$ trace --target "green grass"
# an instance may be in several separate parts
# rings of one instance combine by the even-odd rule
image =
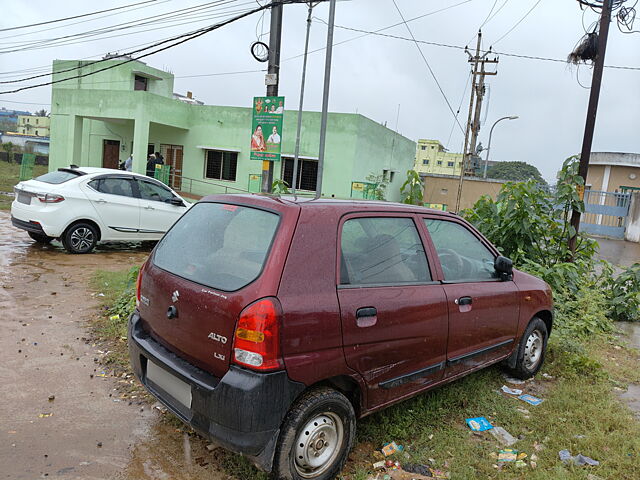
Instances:
[[[12,192],[14,187],[19,181],[20,169],[20,165],[17,164],[0,161],[0,192]],[[0,194],[0,210],[9,210],[14,197]],[[36,177],[45,173],[48,171],[48,166],[35,165],[34,167],[33,176]]]
[[[562,342],[552,336],[544,371],[554,377],[546,380],[541,374],[524,386],[525,391],[546,400],[537,407],[497,393],[504,381],[499,367],[491,367],[365,418],[358,422],[357,441],[343,473],[344,480],[366,480],[371,474],[372,463],[378,460],[374,455],[386,442],[394,441],[405,446],[408,460],[403,453],[396,458],[401,462],[426,463],[433,458],[434,466],[450,473],[450,478],[458,480],[505,479],[545,480],[550,479],[584,480],[590,472],[604,479],[640,479],[640,424],[617,398],[613,389],[629,382],[640,382],[640,372],[637,368],[640,352],[623,346],[624,342],[608,336],[595,336],[593,340]],[[495,425],[501,426],[520,439],[513,448],[538,457],[537,466],[518,469],[511,465],[497,471],[495,455],[501,447],[490,434],[473,434],[465,425],[465,418],[485,416]],[[110,321],[106,312],[95,323],[96,332],[103,338],[111,339],[120,368],[128,368],[125,342],[121,340],[126,334],[126,322]],[[105,294],[102,298],[105,305],[114,305],[129,282],[128,271],[120,272],[97,272],[92,284],[94,289]],[[242,457],[226,452],[216,453],[219,468],[232,478],[247,480],[263,480],[267,478]],[[567,449],[574,455],[581,453],[602,462],[599,467],[574,467],[562,465],[558,457],[558,450]],[[524,414],[517,408],[529,410]],[[167,422],[173,415],[166,414]],[[533,445],[543,446],[538,451]]]

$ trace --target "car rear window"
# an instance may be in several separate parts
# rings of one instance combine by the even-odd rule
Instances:
[[[249,284],[259,276],[268,255],[279,221],[279,215],[250,207],[216,203],[200,203],[193,206],[173,227],[163,238],[157,247],[154,256],[154,264],[158,267],[188,280],[213,288],[226,291],[235,291]]]
[[[53,171],[55,172],[50,172],[35,178],[35,180],[51,184],[60,184],[72,179],[76,178],[82,174],[78,173],[75,173],[67,171]]]

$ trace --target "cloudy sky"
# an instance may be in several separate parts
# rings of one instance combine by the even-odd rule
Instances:
[[[550,181],[565,157],[580,151],[591,79],[590,67],[569,67],[566,63],[517,58],[507,53],[563,60],[598,16],[592,11],[583,12],[576,0],[394,0],[417,40],[461,47],[475,45],[474,35],[483,23],[483,47],[502,53],[496,77],[490,77],[480,140],[486,147],[490,126],[501,116],[518,115],[518,120],[502,122],[493,133],[492,160],[521,160],[536,165]],[[441,93],[415,44],[409,40],[360,33],[348,28],[407,38],[411,37],[393,0],[342,0],[337,4],[334,58],[330,102],[330,111],[358,112],[395,129],[414,140],[425,138],[438,139],[451,151],[461,151],[464,136],[447,104],[460,111],[459,122],[465,124],[469,99],[469,65],[464,50],[421,44],[421,48],[445,95]],[[35,73],[46,73],[54,59],[99,58],[107,52],[124,53],[137,46],[193,30],[250,9],[268,0],[157,0],[125,9],[26,29],[0,31],[0,77],[2,81],[20,79]],[[256,14],[177,47],[147,58],[146,63],[175,73],[177,93],[193,92],[195,97],[209,104],[248,106],[253,96],[264,94],[264,65],[254,60],[248,48],[258,38],[268,41],[269,13]],[[605,69],[593,151],[640,152],[640,33],[624,34],[612,23],[606,65],[639,67],[635,70]],[[297,108],[307,10],[305,5],[284,6],[284,19],[280,94],[287,97],[288,109]],[[61,2],[34,0],[30,2],[4,2],[0,30],[93,12],[86,1],[68,0]],[[310,54],[305,109],[320,110],[329,4],[321,4],[314,9]],[[0,106],[30,110],[49,108],[51,87],[43,87],[0,96]],[[96,30],[127,22],[141,23],[145,25],[94,36],[56,42],[64,44],[52,45],[52,39]],[[106,10],[143,0],[103,0],[95,9]],[[184,10],[167,19],[154,16],[201,5],[199,10]],[[1,84],[1,91],[31,83]]]

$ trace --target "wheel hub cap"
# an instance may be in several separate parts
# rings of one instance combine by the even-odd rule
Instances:
[[[87,228],[77,228],[71,235],[71,243],[73,248],[77,250],[83,250],[88,248],[92,245],[94,238],[93,233]]]
[[[339,454],[339,449],[342,443],[343,435],[343,425],[339,416],[330,412],[326,412],[314,417],[303,426],[296,440],[295,449],[295,467],[299,475],[305,478],[313,478],[319,475],[329,468]]]
[[[524,358],[524,362],[527,369],[532,370],[536,367],[540,360],[542,356],[543,348],[543,338],[541,333],[537,330],[534,330],[527,339],[525,346]]]

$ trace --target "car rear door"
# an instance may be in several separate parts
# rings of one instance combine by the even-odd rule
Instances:
[[[350,215],[342,219],[339,230],[340,268],[338,283],[338,294],[342,323],[344,351],[347,364],[364,378],[368,389],[367,401],[369,409],[381,406],[425,388],[442,377],[446,353],[447,321],[446,299],[442,285],[434,281],[427,262],[427,258],[414,215],[374,213]]]
[[[503,356],[510,352],[513,347],[518,323],[519,311],[517,288],[513,280],[503,281],[498,278],[494,269],[495,251],[479,236],[463,222],[457,219],[434,216],[424,216],[423,221],[429,234],[434,251],[439,260],[439,268],[447,301],[449,316],[449,333],[447,347],[447,367],[446,376],[451,377],[480,366]]]
[[[169,189],[158,182],[136,178],[136,183],[138,184],[140,196],[140,234],[146,239],[152,240],[161,238],[161,237],[187,209],[186,205],[181,206],[168,203],[171,199],[177,198]]]
[[[93,206],[104,227],[101,233],[101,240],[137,240],[140,217],[140,204],[137,195],[137,188],[131,176],[123,175],[106,175],[95,178],[84,184],[81,188]]]

